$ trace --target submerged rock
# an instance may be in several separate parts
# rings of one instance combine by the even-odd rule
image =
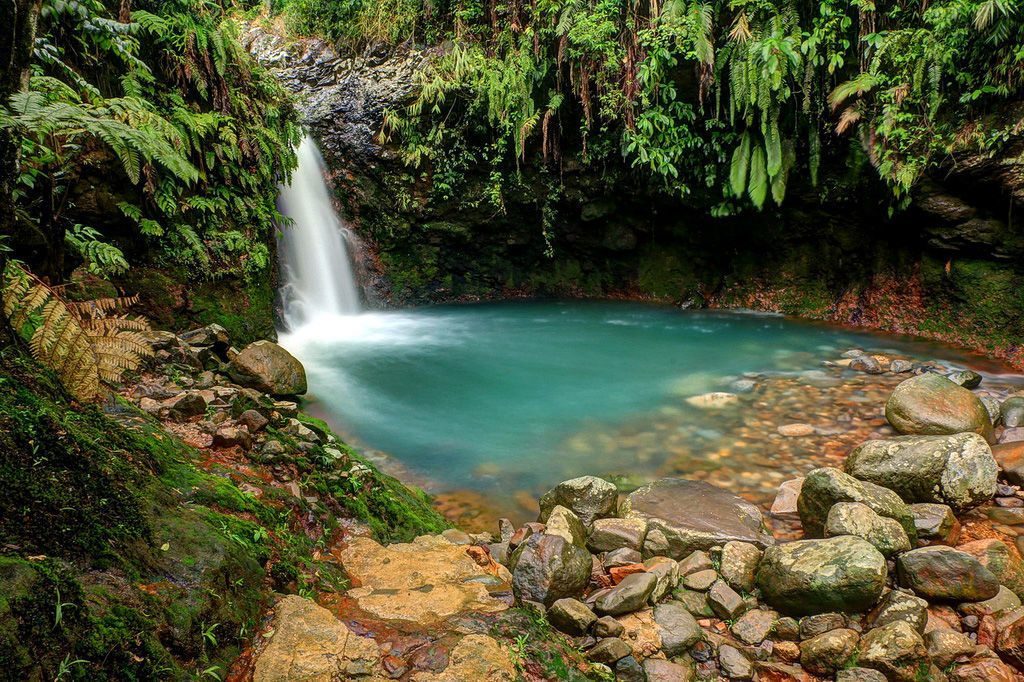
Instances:
[[[960,513],[992,498],[996,491],[998,468],[991,449],[985,439],[975,433],[961,433],[947,436],[909,436],[886,440],[867,441],[853,450],[846,461],[846,471],[855,477],[893,490],[907,502],[930,502],[946,504]]]
[[[240,385],[256,389],[275,396],[288,396],[305,394],[307,390],[307,382],[304,368],[300,362],[284,348],[270,341],[258,341],[249,345],[230,361],[228,371],[232,379]]]
[[[887,402],[885,413],[890,424],[900,433],[916,435],[946,435],[973,431],[991,441],[993,436],[991,419],[984,405],[976,395],[946,378],[937,374],[927,373],[906,380],[898,385]]]
[[[802,540],[766,549],[758,570],[757,584],[768,604],[786,613],[797,615],[824,613],[833,611],[856,612],[865,610],[877,602],[885,586],[887,569],[885,557],[867,541],[853,536],[842,536],[821,540]]]
[[[622,506],[622,517],[647,521],[649,541],[656,532],[664,542],[665,555],[678,560],[687,556],[695,550],[703,550],[732,541],[746,542],[761,548],[775,544],[772,536],[766,529],[759,507],[708,483],[678,479],[662,479],[639,489],[628,496]],[[648,541],[645,545],[645,555],[656,553]]]

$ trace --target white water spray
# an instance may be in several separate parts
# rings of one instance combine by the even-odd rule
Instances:
[[[282,263],[283,295],[286,324],[293,330],[308,324],[316,318],[352,315],[360,311],[359,294],[347,248],[348,229],[333,208],[329,190],[325,180],[326,167],[315,142],[307,135],[297,150],[298,166],[289,185],[281,188],[279,206],[282,213],[292,219],[293,224],[284,228],[279,244]]]

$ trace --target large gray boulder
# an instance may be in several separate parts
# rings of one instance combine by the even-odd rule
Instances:
[[[948,436],[908,436],[892,439],[867,441],[852,451],[845,464],[846,472],[861,480],[868,481],[893,490],[908,502],[934,502],[948,505],[958,512],[963,512],[992,498],[996,491],[998,466],[988,442],[976,433],[962,433]]]
[[[307,380],[303,365],[283,347],[270,341],[258,341],[249,345],[231,360],[228,369],[229,376],[238,384],[277,396],[301,395],[307,392]]]
[[[618,492],[614,484],[594,476],[582,476],[561,482],[541,497],[539,521],[546,522],[553,509],[560,505],[574,512],[588,529],[596,519],[615,516]]]
[[[877,602],[885,586],[887,575],[886,558],[866,540],[852,536],[841,536],[819,540],[803,540],[767,548],[758,569],[757,583],[767,603],[779,610],[792,615],[807,615],[831,612],[862,612]]]
[[[797,503],[798,510],[805,533],[812,537],[819,537],[823,535],[829,512],[834,505],[841,502],[858,502],[864,504],[881,516],[893,519],[900,523],[912,543],[916,541],[916,529],[913,516],[907,504],[893,491],[870,482],[861,481],[835,468],[826,467],[811,471],[805,478]]]
[[[562,536],[543,533],[535,533],[525,540],[513,553],[510,563],[513,579],[513,593],[518,601],[528,600],[542,603],[549,607],[558,599],[579,597],[590,578],[592,563],[591,556],[587,550],[573,543]]]
[[[648,533],[644,554],[662,553],[680,561],[696,550],[706,550],[730,541],[748,542],[762,549],[775,543],[765,526],[762,515],[758,507],[726,491],[704,482],[670,478],[656,481],[631,493],[622,504],[621,515],[625,518],[641,519],[647,521]],[[655,548],[651,540],[653,535],[664,545]]]
[[[906,380],[898,385],[887,402],[885,413],[890,424],[900,433],[915,435],[944,435],[967,432],[975,432],[992,442],[993,430],[991,419],[983,403],[975,394],[945,377],[930,372]]]

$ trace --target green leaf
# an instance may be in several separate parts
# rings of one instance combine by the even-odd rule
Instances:
[[[768,190],[768,178],[766,164],[766,155],[763,147],[757,145],[752,152],[750,163],[750,174],[747,191],[749,197],[752,202],[758,209],[762,208],[766,199]]]
[[[740,144],[734,152],[730,169],[730,183],[734,195],[738,197],[742,196],[746,188],[750,165],[751,147],[751,137],[749,132],[744,132]]]

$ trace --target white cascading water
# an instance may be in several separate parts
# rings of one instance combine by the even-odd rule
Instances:
[[[307,135],[297,149],[298,163],[290,184],[281,188],[278,208],[294,222],[282,230],[279,247],[282,261],[283,295],[286,324],[292,330],[307,325],[318,318],[353,315],[360,312],[360,298],[347,248],[347,229],[332,206],[329,188],[325,180],[326,168],[316,143]]]

